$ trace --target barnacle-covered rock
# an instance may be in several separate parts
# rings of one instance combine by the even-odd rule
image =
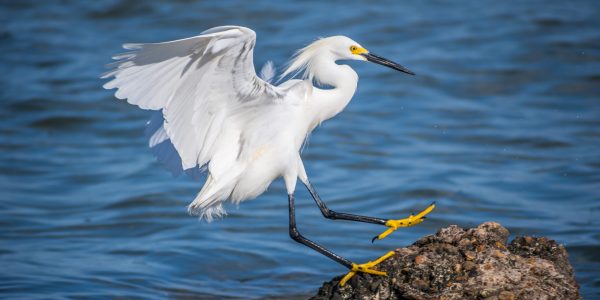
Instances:
[[[388,277],[376,276],[360,273],[353,277],[343,288],[338,283],[341,277],[337,277],[323,285],[312,299],[507,299],[581,299],[566,250],[563,246],[548,238],[518,237],[508,244],[509,231],[498,223],[488,222],[467,230],[454,225],[440,230],[435,235],[425,236],[409,247],[397,249],[395,255],[378,265],[378,269],[388,272]]]

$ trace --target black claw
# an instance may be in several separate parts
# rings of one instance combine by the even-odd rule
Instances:
[[[372,242],[373,244],[375,240],[378,239],[378,235],[372,238]]]
[[[424,216],[420,218],[423,219],[423,220],[427,218],[428,217]]]
[[[435,205],[436,203],[436,201],[434,201],[429,205],[432,206],[430,205]]]

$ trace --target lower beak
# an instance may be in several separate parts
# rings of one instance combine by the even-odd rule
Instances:
[[[371,53],[362,53],[364,54],[360,54],[368,60],[366,61],[368,61],[388,67],[393,69],[399,71],[406,73],[407,74],[414,75],[416,74],[401,65],[397,63],[391,61],[387,59],[376,55]]]

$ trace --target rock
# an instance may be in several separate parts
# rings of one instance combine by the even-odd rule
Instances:
[[[337,277],[323,285],[312,299],[488,299],[508,300],[513,299],[581,299],[565,247],[545,237],[517,237],[507,246],[509,231],[498,223],[488,222],[467,230],[454,225],[439,230],[435,235],[425,236],[409,247],[397,249],[395,255],[378,265],[375,269],[387,271],[388,277],[359,273],[352,278],[343,288],[337,284],[342,276]]]
[[[414,260],[417,265],[424,263],[427,259],[426,256],[421,255],[417,255],[419,256],[416,256]]]

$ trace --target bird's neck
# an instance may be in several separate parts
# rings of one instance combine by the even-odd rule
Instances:
[[[316,123],[313,127],[328,119],[332,118],[343,110],[351,100],[357,88],[358,76],[354,70],[349,65],[339,65],[330,59],[324,59],[314,63],[320,67],[314,71],[314,78],[321,83],[333,87],[332,89],[321,89],[313,86],[313,88],[310,106],[312,110],[312,115],[316,118],[312,121]]]

